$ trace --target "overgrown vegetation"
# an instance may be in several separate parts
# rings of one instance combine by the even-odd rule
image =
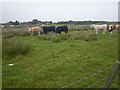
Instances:
[[[7,59],[11,59],[17,56],[18,55],[24,55],[28,54],[31,50],[31,45],[26,42],[22,40],[8,39],[3,39],[2,46],[2,56],[4,60],[4,58]]]
[[[6,38],[10,38],[16,36],[26,36],[30,35],[30,32],[26,31],[3,31],[2,37],[4,38],[2,39]]]
[[[91,30],[80,31],[76,31],[72,30],[74,31],[69,31],[69,34],[65,34],[59,35],[53,34],[41,35],[38,39],[38,36],[34,35],[32,36],[28,35],[24,36],[24,35],[20,36],[15,34],[9,38],[9,37],[3,39],[3,46],[2,73],[2,87],[5,88],[60,88],[66,85],[68,85],[74,82],[84,78],[104,69],[114,64],[115,61],[118,60],[118,34],[110,36],[108,31],[104,36],[100,30],[97,36],[95,35],[95,31]],[[110,68],[109,70],[82,81],[74,84],[66,88],[85,88],[103,78],[108,76],[111,70]],[[92,88],[102,88],[106,80],[104,80],[99,83],[91,87]],[[117,88],[118,86],[118,81],[115,81],[110,88]],[[13,66],[9,66],[7,65],[11,63],[15,64]],[[21,30],[19,29],[21,28],[16,28],[16,32],[18,29]],[[60,43],[55,43],[55,42],[59,42]]]
[[[47,35],[40,35],[39,38],[43,40],[50,40],[54,42],[58,42],[62,40],[83,40],[88,41],[93,40],[97,40],[97,38],[96,34],[90,33],[86,33],[82,32],[84,33],[70,34],[64,34],[60,35],[52,33],[50,33]]]

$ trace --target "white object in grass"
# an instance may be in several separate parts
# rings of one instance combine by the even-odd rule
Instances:
[[[7,66],[12,66],[14,64],[10,64]]]

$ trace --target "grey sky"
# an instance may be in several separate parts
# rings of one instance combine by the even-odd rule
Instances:
[[[113,21],[117,21],[118,19],[118,3],[116,2],[77,2],[79,3],[75,2],[60,2],[62,3],[54,2],[50,3],[46,2],[15,2],[5,2],[7,3],[2,3],[2,22],[7,22],[11,20],[12,21],[18,20],[19,21],[30,21],[34,19],[37,19],[41,21],[64,21],[73,20],[77,21],[86,20],[96,20]]]

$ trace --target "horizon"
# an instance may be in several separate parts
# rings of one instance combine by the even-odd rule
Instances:
[[[85,21],[81,20],[77,20],[77,21],[72,20],[68,20],[66,21],[59,21],[53,22],[52,20],[52,23],[65,22],[73,21],[74,22],[83,22],[87,21],[88,23],[88,21],[95,22],[120,22],[118,21],[108,21],[96,20],[97,21],[91,20],[83,20]],[[19,23],[28,22],[32,22],[32,20],[30,21],[22,21],[24,22],[16,20],[15,21],[11,21],[13,22],[18,21]],[[40,21],[42,20],[37,19],[38,21],[45,22],[45,21]],[[10,22],[9,20],[8,22],[1,23],[4,24]],[[47,22],[51,22],[49,21],[47,21]]]

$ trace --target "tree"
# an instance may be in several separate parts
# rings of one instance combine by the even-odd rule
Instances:
[[[14,25],[14,22],[10,21],[7,23],[10,25]]]
[[[15,25],[19,25],[19,21],[16,20],[15,23]]]
[[[32,22],[34,24],[39,24],[39,21],[37,19],[33,19]]]
[[[48,22],[51,24],[52,24],[52,21]]]

